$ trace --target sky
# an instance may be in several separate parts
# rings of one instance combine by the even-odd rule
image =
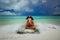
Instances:
[[[60,15],[60,0],[0,0],[0,15],[14,15],[27,16],[47,16]]]

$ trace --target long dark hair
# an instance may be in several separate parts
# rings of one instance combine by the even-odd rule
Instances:
[[[31,18],[33,20],[34,20],[32,16],[29,16],[25,19],[28,20],[26,19]]]

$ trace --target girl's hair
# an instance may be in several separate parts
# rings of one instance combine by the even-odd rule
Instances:
[[[31,18],[33,20],[34,20],[32,16],[29,16],[25,19],[28,20],[26,19]]]

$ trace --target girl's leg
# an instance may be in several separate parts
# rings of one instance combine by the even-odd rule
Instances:
[[[30,28],[31,29],[35,30],[36,29],[34,24],[34,22]]]

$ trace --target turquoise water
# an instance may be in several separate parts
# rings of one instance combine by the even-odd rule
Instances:
[[[36,19],[43,18],[50,18],[48,19],[53,18],[60,18],[60,16],[31,16],[34,18],[38,18]],[[28,17],[26,16],[15,16],[11,15],[13,16],[0,16],[0,18],[21,18],[22,19]]]
[[[22,23],[26,23],[26,17],[28,16],[0,16],[0,25],[13,24]],[[37,23],[39,22],[46,23],[53,23],[60,24],[60,16],[33,16],[34,20],[34,22],[38,22]]]

